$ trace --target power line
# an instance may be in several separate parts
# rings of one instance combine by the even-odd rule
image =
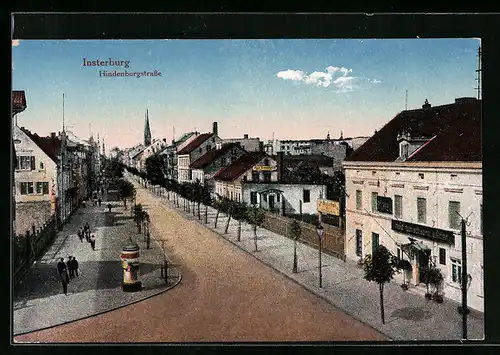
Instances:
[[[482,73],[481,62],[481,58],[482,54],[481,51],[481,47],[479,47],[478,50],[478,56],[477,54],[478,60],[478,69],[476,70],[477,76],[476,80],[477,82],[477,87],[475,88],[477,91],[477,99],[479,100],[481,97],[481,77]]]

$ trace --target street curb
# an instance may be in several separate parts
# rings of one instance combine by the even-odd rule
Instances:
[[[174,284],[170,286],[163,290],[148,296],[119,306],[95,313],[84,317],[72,320],[42,328],[21,333],[13,334],[14,337],[25,335],[37,332],[50,329],[82,320],[97,316],[103,314],[119,309],[141,302],[164,293],[172,289],[177,286],[181,282],[182,278],[182,274],[179,270],[179,274],[178,278]]]
[[[240,246],[235,242],[231,241],[218,231],[216,229],[212,229],[208,223],[208,225],[194,218],[193,221],[218,235],[221,238],[230,244],[245,252],[253,257],[271,269],[276,271],[290,280],[299,285],[304,289],[309,292],[320,298],[332,306],[336,309],[358,321],[363,324],[369,327],[387,338],[387,340],[381,340],[381,342],[386,341],[394,341],[394,339],[385,333],[376,328],[355,316],[349,312],[341,308],[336,305],[330,300],[325,296],[310,286],[304,284],[293,278],[293,277],[278,269],[269,263],[257,257],[254,252],[249,251],[245,249]],[[184,211],[179,210],[174,205],[173,210],[182,216]],[[148,192],[154,197],[155,195],[150,192],[146,189],[147,193]],[[171,207],[169,202],[166,206]]]

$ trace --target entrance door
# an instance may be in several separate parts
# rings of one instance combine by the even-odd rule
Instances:
[[[356,229],[356,256],[362,257],[362,231],[358,229]]]
[[[275,195],[269,195],[268,197],[268,201],[269,209],[270,211],[274,211],[275,207]]]
[[[421,250],[419,250],[417,254],[417,258],[419,274],[419,281],[418,281],[420,284],[420,277],[422,270],[428,267],[429,265],[429,253],[427,253]]]
[[[374,255],[379,246],[379,234],[375,233],[372,232],[372,256]]]

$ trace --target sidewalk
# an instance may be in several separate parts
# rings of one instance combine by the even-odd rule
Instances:
[[[85,208],[80,208],[58,234],[53,244],[41,259],[35,262],[13,293],[14,313],[13,317],[14,335],[33,331],[77,320],[118,308],[150,297],[163,292],[177,284],[182,276],[177,268],[169,269],[169,285],[162,279],[160,270],[163,260],[162,249],[153,238],[149,249],[147,249],[142,235],[137,235],[134,223],[130,218],[130,205],[125,212],[122,202],[109,200],[113,206],[111,214],[107,210],[107,195],[101,207],[89,205]],[[126,245],[130,244],[129,236],[136,240],[140,247],[140,271],[139,276],[143,286],[143,291],[127,293],[121,290],[123,272],[121,268],[120,251]],[[79,264],[79,277],[71,280],[68,286],[68,296],[64,295],[59,277],[56,270],[56,264],[62,256],[66,262],[69,255],[75,256]],[[83,226],[87,221],[96,240],[95,251],[85,239],[81,242],[76,233],[79,227]]]
[[[264,263],[295,281],[310,291],[351,316],[371,326],[394,340],[461,340],[462,318],[457,311],[457,303],[447,299],[441,304],[426,300],[422,295],[403,291],[398,283],[392,282],[384,286],[385,326],[381,323],[378,285],[364,280],[363,271],[353,262],[344,262],[325,253],[322,254],[322,289],[319,288],[318,265],[318,250],[301,243],[297,245],[298,263],[298,273],[292,273],[293,257],[293,241],[285,237],[261,228],[257,229],[258,241],[258,252],[254,252],[254,240],[252,226],[242,222],[241,241],[237,242],[238,221],[231,220],[227,234],[223,234],[228,217],[220,212],[217,229],[214,228],[216,210],[208,207],[208,224],[204,223],[205,206],[201,206],[201,219],[183,211],[182,198],[179,198],[180,208],[175,207],[172,201],[172,192],[168,202],[166,197],[159,197],[173,209],[175,209],[187,219],[196,221],[215,231],[225,239],[252,255]],[[484,317],[482,313],[471,310],[468,319],[468,339],[483,339],[484,329]]]

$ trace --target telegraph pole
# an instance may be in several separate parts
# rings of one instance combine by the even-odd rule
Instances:
[[[476,79],[477,83],[478,83],[476,88],[477,92],[477,99],[479,100],[481,97],[481,77],[482,73],[481,62],[481,55],[482,57],[481,48],[480,46],[478,49],[478,69],[476,70],[477,74],[477,78]]]
[[[462,286],[462,338],[467,341],[467,310],[468,312],[467,303],[467,283],[468,279],[467,275],[467,266],[466,243],[466,224],[464,219],[462,217],[461,224],[461,229],[462,263]]]

